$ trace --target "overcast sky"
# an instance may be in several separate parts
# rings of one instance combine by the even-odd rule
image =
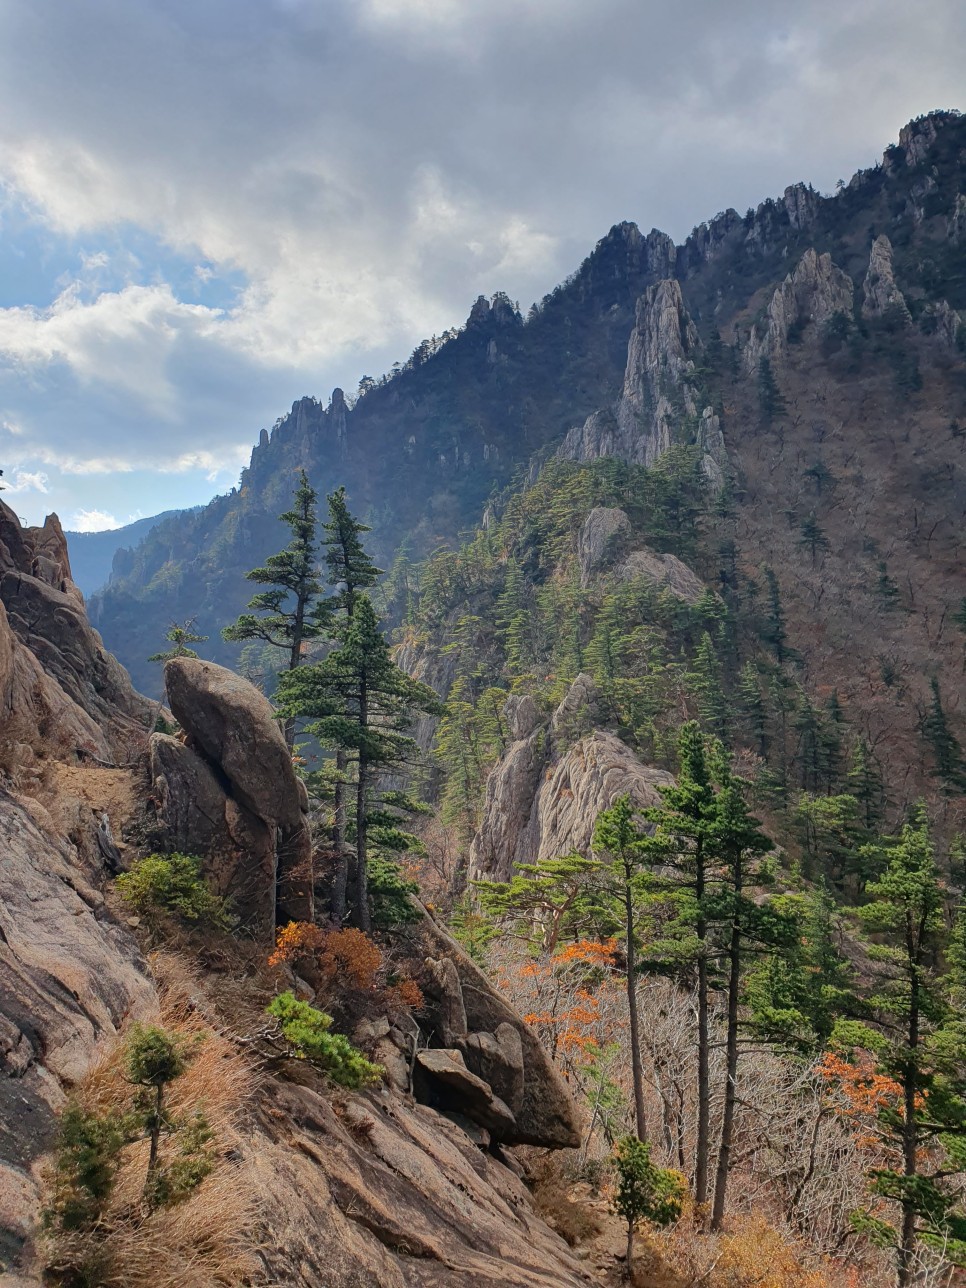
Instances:
[[[875,161],[909,118],[937,107],[965,107],[966,6],[959,0],[728,0],[97,0],[0,0],[0,460],[15,508],[31,522],[56,509],[68,527],[109,527],[176,505],[197,503],[233,485],[258,433],[305,393],[324,396],[407,357],[419,340],[463,321],[475,296],[503,289],[526,307],[574,269],[611,225],[625,218],[683,239],[693,225],[730,205],[742,211],[801,178],[824,190]]]

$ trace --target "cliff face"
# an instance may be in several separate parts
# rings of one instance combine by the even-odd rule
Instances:
[[[137,919],[125,916],[106,878],[144,851],[146,839],[203,855],[207,873],[270,937],[276,900],[281,918],[311,916],[311,855],[303,849],[303,799],[280,734],[263,697],[243,680],[211,664],[180,659],[168,664],[168,692],[187,732],[183,740],[147,733],[156,708],[138,695],[87,622],[56,518],[41,529],[23,529],[9,508],[0,509],[0,736],[0,847],[0,1282],[39,1285],[42,1260],[36,1240],[44,1157],[67,1099],[116,1048],[132,1020],[157,1021],[170,991],[170,956],[149,963],[139,945]],[[258,1266],[251,1283],[357,1288],[359,1284],[439,1287],[469,1283],[553,1288],[587,1283],[586,1270],[536,1214],[508,1147],[522,1141],[553,1148],[579,1143],[578,1122],[571,1095],[535,1036],[449,936],[428,917],[406,932],[415,962],[430,961],[439,983],[428,992],[418,1078],[411,1086],[407,1038],[385,1018],[360,1035],[387,1069],[385,1085],[333,1101],[331,1088],[297,1060],[291,1076],[252,1054],[266,999],[247,937],[223,946],[200,972],[187,945],[177,960],[188,1014],[249,1069],[251,1100],[236,1107],[241,1123],[222,1167],[238,1167],[237,1182],[215,1170],[211,1183],[241,1185],[250,1199],[250,1225],[238,1233]]]

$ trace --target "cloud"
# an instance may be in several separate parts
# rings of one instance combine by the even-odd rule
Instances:
[[[74,514],[73,518],[69,525],[69,531],[84,533],[92,533],[113,530],[121,526],[113,514],[98,510],[80,510]]]
[[[33,472],[21,470],[17,470],[14,474],[12,481],[8,482],[4,490],[12,494],[18,494],[29,492],[48,494],[48,475],[42,471]]]
[[[802,178],[828,190],[858,167],[872,164],[907,118],[959,98],[966,9],[955,0],[931,0],[928,23],[906,0],[805,0],[793,8],[755,0],[688,0],[674,7],[624,0],[211,0],[201,6],[185,0],[9,0],[0,11],[0,178],[9,204],[27,212],[50,246],[31,250],[38,270],[56,262],[56,286],[43,301],[0,310],[0,452],[26,470],[53,464],[87,480],[114,470],[234,471],[260,429],[303,393],[324,394],[405,357],[421,338],[459,322],[477,294],[503,289],[525,306],[570,273],[612,223],[628,218],[683,238],[692,224],[731,204],[742,209]]]

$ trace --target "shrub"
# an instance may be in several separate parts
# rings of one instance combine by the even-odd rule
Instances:
[[[61,1117],[55,1148],[54,1163],[50,1173],[51,1196],[42,1216],[44,1229],[74,1232],[89,1229],[98,1222],[113,1192],[119,1165],[119,1157],[127,1139],[123,1117],[113,1113],[102,1115],[87,1111],[73,1101],[65,1109]]]
[[[628,1222],[627,1262],[630,1267],[633,1250],[634,1227],[643,1219],[659,1226],[670,1225],[680,1217],[685,1193],[685,1181],[678,1172],[656,1166],[650,1159],[650,1145],[631,1135],[618,1142],[615,1151],[615,1161],[617,1172],[617,1189],[613,1202],[614,1210]]]
[[[206,928],[224,930],[230,928],[231,922],[226,901],[214,894],[204,878],[201,859],[196,856],[175,853],[168,855],[153,854],[135,862],[129,872],[119,875],[115,884],[121,896],[136,914],[143,918],[153,933],[157,933],[167,919],[172,917]]]
[[[329,1032],[333,1021],[331,1017],[297,998],[289,991],[276,996],[266,1010],[278,1021],[282,1037],[291,1045],[297,1058],[305,1059],[325,1073],[333,1082],[350,1089],[358,1089],[377,1082],[383,1073],[381,1067],[371,1062],[349,1042],[344,1035]]]

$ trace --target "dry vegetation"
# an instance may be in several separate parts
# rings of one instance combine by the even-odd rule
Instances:
[[[188,1198],[176,1206],[146,1211],[141,1200],[147,1157],[147,1141],[127,1147],[112,1198],[101,1226],[92,1232],[52,1235],[43,1242],[47,1264],[55,1272],[65,1267],[86,1267],[89,1278],[67,1276],[62,1282],[79,1285],[89,1282],[108,1288],[214,1288],[246,1282],[258,1266],[250,1248],[255,1216],[255,1195],[246,1179],[239,1120],[255,1087],[255,1071],[231,1043],[211,1030],[196,1008],[197,982],[186,965],[172,954],[156,954],[152,961],[161,994],[158,1022],[193,1042],[193,1056],[184,1075],[171,1087],[170,1108],[175,1114],[203,1113],[212,1130],[216,1159],[214,1169]],[[121,1043],[114,1052],[91,1072],[74,1094],[82,1109],[99,1112],[123,1111],[130,1105],[132,1088],[124,1073]]]

